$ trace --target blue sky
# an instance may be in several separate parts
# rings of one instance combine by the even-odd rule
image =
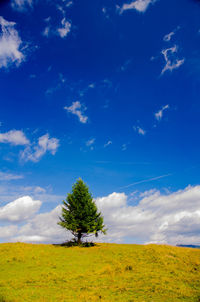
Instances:
[[[104,216],[110,231],[107,237],[100,240],[119,242],[199,243],[198,235],[200,228],[198,221],[200,214],[199,160],[200,142],[199,138],[200,120],[199,86],[200,80],[200,2],[196,0],[178,0],[88,1],[66,1],[13,0],[0,2],[0,86],[1,90],[0,133],[0,241],[50,242],[62,240],[64,235],[56,225],[61,203],[77,178],[81,177],[89,186]],[[145,212],[146,216],[141,220],[146,227],[140,235],[133,232],[142,226],[135,219],[140,211]],[[162,221],[158,221],[150,233],[146,230],[158,214],[162,213]],[[55,231],[46,235],[50,218],[54,221]],[[45,217],[46,223],[34,232],[35,224]],[[171,208],[174,199],[178,200],[176,210]],[[112,213],[118,220],[118,226],[114,222]],[[124,226],[125,219],[131,223]],[[161,229],[158,235],[156,227]]]

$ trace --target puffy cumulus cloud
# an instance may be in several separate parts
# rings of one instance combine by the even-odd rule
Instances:
[[[10,238],[10,241],[19,241],[35,243],[61,243],[71,238],[71,234],[58,225],[57,224],[59,220],[59,216],[61,215],[61,206],[57,206],[56,208],[49,212],[40,214],[37,215],[26,224],[19,229],[17,233],[14,237]]]
[[[39,209],[41,205],[41,201],[39,200],[34,200],[29,196],[24,196],[19,198],[14,201],[9,203],[2,207],[0,207],[0,221],[20,222],[21,222],[28,219],[34,215]]]
[[[0,17],[0,25],[1,29],[0,42],[0,68],[7,68],[14,63],[17,67],[18,66],[25,60],[25,56],[22,51],[22,41],[19,35],[17,30],[15,28],[16,23],[14,22],[10,22],[6,20],[1,16]]]
[[[70,113],[71,113],[77,116],[78,117],[80,122],[82,123],[86,123],[88,121],[88,117],[84,115],[84,111],[88,108],[86,108],[78,101],[74,102],[73,102],[71,106],[67,107],[66,105],[64,108],[66,110]]]
[[[13,238],[15,235],[16,233],[17,235],[18,227],[15,225],[10,225],[8,226],[3,226],[1,227],[0,225],[0,239],[4,239],[5,237],[5,239],[9,238]]]
[[[29,8],[33,6],[33,0],[12,0],[11,3],[12,8],[14,9],[22,12],[25,11]]]
[[[41,158],[43,156],[47,153],[45,152],[50,152],[53,156],[56,153],[59,146],[59,140],[56,138],[50,138],[48,133],[38,138],[38,141],[36,145],[32,146],[27,146],[24,151],[23,150],[20,154],[20,159],[23,161],[29,161],[38,162]]]
[[[172,72],[174,69],[178,69],[185,61],[185,59],[178,59],[177,56],[178,49],[177,45],[174,46],[170,48],[164,49],[163,48],[162,52],[161,52],[164,58],[166,64],[162,70],[161,75],[162,75],[168,70]]]
[[[127,196],[126,197],[125,193],[118,193],[114,192],[105,197],[101,197],[96,199],[96,203],[100,211],[111,210],[122,207],[126,206]]]
[[[159,111],[155,113],[155,117],[159,122],[161,120],[163,116],[163,112],[168,109],[169,109],[169,105],[168,104],[164,106],[159,110]]]
[[[11,130],[5,133],[0,133],[0,143],[9,143],[9,144],[17,146],[18,145],[26,145],[30,143],[30,142],[26,137],[23,131],[17,130]]]
[[[190,187],[167,195],[163,195],[158,191],[153,190],[142,196],[144,196],[139,202],[137,206],[132,206],[127,203],[128,197],[123,193],[114,193],[105,197],[99,198],[96,201],[99,208],[104,216],[104,220],[108,228],[108,237],[104,239],[112,241],[116,240],[123,242],[124,238],[132,238],[132,241],[138,239],[142,242],[146,242],[175,244],[200,244],[199,231],[200,233],[200,186]]]
[[[199,236],[200,230],[200,186],[188,186],[186,189],[167,194],[163,194],[159,191],[154,189],[137,195],[136,199],[134,199],[134,205],[131,205],[132,198],[124,193],[113,193],[106,196],[97,198],[95,201],[98,208],[102,213],[108,232],[107,236],[100,236],[98,241],[117,242],[126,242],[127,238],[133,242],[149,243],[150,242],[156,243],[179,244],[193,244],[200,245],[200,240]],[[11,222],[11,225],[0,227],[0,236],[6,241],[20,241],[29,242],[60,243],[71,238],[72,234],[61,228],[57,223],[61,214],[61,207],[60,205],[49,212],[37,214],[40,204],[40,202],[29,197],[22,197],[21,199],[26,199],[26,207],[22,206],[23,203],[18,200],[5,206],[0,209],[0,220],[6,219]],[[16,226],[13,222],[25,220],[25,224]]]
[[[150,4],[152,4],[156,2],[158,0],[137,0],[133,1],[127,4],[128,3],[123,4],[122,7],[117,7],[122,15],[123,11],[130,10],[134,9],[138,11],[139,12],[145,13],[144,12],[146,11]]]

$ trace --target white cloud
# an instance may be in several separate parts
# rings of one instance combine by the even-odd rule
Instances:
[[[0,133],[0,143],[8,143],[12,145],[28,145],[30,142],[26,137],[23,131],[17,130],[11,130],[5,133]]]
[[[63,38],[65,37],[70,33],[71,29],[71,24],[70,22],[65,19],[67,18],[63,18],[61,21],[61,27],[58,28],[57,31],[60,37]]]
[[[163,40],[166,42],[170,42],[171,40],[171,39],[180,28],[180,26],[177,26],[173,31],[167,34],[163,37]]]
[[[145,135],[146,133],[146,131],[140,127],[138,126],[133,126],[133,128],[137,133],[141,135]]]
[[[68,1],[65,6],[67,7],[71,7],[73,5],[73,1]]]
[[[78,101],[74,102],[73,102],[71,106],[67,107],[66,105],[64,108],[64,109],[73,114],[77,116],[78,117],[80,122],[82,123],[86,123],[88,119],[88,117],[84,115],[84,111],[88,108],[83,107],[83,105]]]
[[[10,65],[14,64],[18,67],[25,59],[25,57],[22,51],[22,41],[16,29],[15,28],[15,22],[10,22],[6,20],[1,16],[0,17],[0,24],[2,32],[0,36],[0,68],[4,67],[5,68],[9,67]]]
[[[112,141],[110,139],[108,142],[104,144],[104,148],[105,148],[112,144]]]
[[[189,186],[185,190],[181,190],[167,195],[163,195],[158,191],[154,190],[145,195],[139,202],[137,206],[130,206],[127,202],[128,197],[123,193],[113,193],[105,197],[97,198],[96,202],[104,217],[105,222],[108,228],[108,237],[102,237],[101,240],[118,241],[123,241],[125,237],[132,238],[132,241],[138,239],[142,242],[167,243],[170,244],[200,244],[199,231],[200,233],[200,186],[193,187]]]
[[[21,160],[28,161],[38,162],[41,158],[41,157],[45,155],[47,151],[51,153],[53,156],[56,153],[59,146],[59,140],[56,138],[50,138],[48,133],[38,138],[38,140],[37,144],[33,146],[29,146],[25,148],[25,150],[21,152],[20,156]]]
[[[49,36],[51,31],[49,30],[51,30],[50,26],[46,26],[42,34],[46,37],[48,37]]]
[[[62,14],[62,18],[59,25],[55,26],[56,25],[52,25],[51,18],[52,17],[49,17],[44,20],[46,23],[47,24],[42,34],[47,37],[54,36],[56,35],[62,38],[68,37],[66,36],[70,33],[72,25],[71,22],[66,19],[65,9],[62,6],[58,5],[57,8]]]
[[[39,186],[37,186],[34,188],[34,192],[37,194],[46,193],[46,189],[43,188]]]
[[[5,181],[16,180],[24,178],[24,177],[23,175],[19,175],[5,172],[0,171],[0,181]]]
[[[19,229],[18,233],[13,236],[10,239],[10,241],[19,241],[37,243],[61,243],[72,237],[72,236],[69,231],[64,230],[64,229],[57,225],[58,221],[59,221],[59,217],[61,214],[61,206],[57,206],[56,208],[49,212],[40,214],[37,215],[26,224]]]
[[[102,8],[102,12],[107,20],[108,19],[110,18],[108,11],[109,10],[105,7]]]
[[[128,150],[127,149],[127,144],[123,144],[122,147],[122,151]]]
[[[169,109],[169,105],[166,105],[162,107],[159,111],[155,113],[155,117],[157,120],[161,120],[163,116],[163,112],[168,109]]]
[[[162,50],[161,54],[162,53],[163,54],[166,64],[162,70],[161,75],[165,73],[167,70],[172,71],[175,69],[179,68],[185,61],[185,59],[178,59],[176,55],[178,51],[178,47],[176,45],[172,47]]]
[[[123,72],[127,70],[129,66],[132,62],[132,59],[129,59],[127,60],[121,65],[120,70],[121,71]]]
[[[21,11],[21,12],[26,11],[27,8],[32,7],[33,4],[33,0],[12,0],[11,3],[12,8],[16,10]]]
[[[20,198],[19,198],[14,201],[9,203],[2,207],[0,207],[0,221],[20,222],[28,219],[34,215],[39,209],[41,205],[41,201],[37,200],[33,200],[30,196],[24,196]]]
[[[2,201],[7,202],[5,203],[11,202],[16,199],[22,196],[26,195],[31,196],[34,200],[39,200],[45,203],[57,203],[63,200],[63,195],[56,195],[52,193],[52,188],[49,186],[44,188],[40,186],[25,186],[17,184],[12,183],[12,187],[9,182],[3,182],[5,183],[0,183],[0,203],[1,205]]]
[[[144,179],[130,184],[125,186],[121,187],[121,189],[123,188],[127,188],[133,186],[143,183],[154,181],[156,180],[170,176],[172,174],[167,174],[159,176],[158,176],[151,178]]]
[[[124,11],[129,10],[135,9],[136,10],[139,12],[143,12],[144,13],[146,11],[150,4],[152,4],[157,0],[137,0],[133,1],[127,4],[123,4],[121,8],[119,8],[120,10],[121,15]]]
[[[50,152],[54,156],[59,146],[59,140],[56,138],[50,138],[48,133],[38,138],[38,139],[37,143],[31,143],[27,138],[23,131],[17,130],[11,130],[5,133],[0,133],[0,143],[5,143],[17,146],[21,145],[22,146],[27,146],[24,150],[20,152],[20,159],[26,162],[27,161],[31,161],[36,162],[40,160],[42,156],[48,152]],[[9,174],[7,176],[7,181],[9,177],[11,179],[14,175]],[[1,174],[3,172],[0,172],[0,177],[4,178],[5,174]],[[19,179],[20,176],[15,176]]]
[[[10,226],[5,226],[1,227],[0,225],[0,239],[6,238],[5,239],[9,238],[13,238],[15,235],[16,233],[17,235],[18,227],[15,225],[8,225]]]
[[[90,148],[90,150],[94,150],[94,148],[95,140],[97,139],[93,138],[91,139],[87,141],[86,140],[86,144],[85,142],[86,146]]]
[[[126,206],[127,196],[126,197],[125,193],[118,193],[114,192],[105,197],[101,197],[96,199],[96,203],[100,211],[112,211],[116,208],[120,208],[121,207]]]
[[[95,88],[95,83],[92,83],[88,85],[88,88],[92,88],[91,89]]]
[[[157,243],[180,244],[200,244],[200,240],[199,236],[200,230],[200,186],[188,186],[186,189],[177,191],[173,193],[163,194],[159,191],[155,189],[138,194],[137,200],[137,205],[131,205],[129,197],[124,193],[120,193],[114,192],[108,196],[100,197],[95,200],[98,207],[104,217],[104,221],[108,229],[108,236],[100,236],[99,241],[116,242],[124,242],[128,237],[133,243],[138,241],[146,243],[149,242]],[[36,214],[41,204],[40,200],[33,200],[30,196],[25,196],[0,208],[0,220],[11,221],[11,225],[3,226],[0,227],[0,237],[7,241],[43,242],[46,243],[61,243],[67,239],[71,238],[71,234],[62,229],[57,223],[61,214],[61,204],[49,212],[40,214]],[[13,222],[22,221],[26,219],[26,223],[22,226],[13,224]]]
[[[169,42],[174,34],[176,33],[172,31],[173,32],[169,32],[171,33],[165,35],[163,38],[163,39],[165,42]]]
[[[95,138],[93,138],[91,139],[86,142],[86,146],[92,146],[95,142]]]

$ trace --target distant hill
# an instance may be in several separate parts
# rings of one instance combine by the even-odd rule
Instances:
[[[200,249],[200,246],[198,245],[186,245],[180,244],[182,245],[176,245],[179,247],[184,247],[193,248]]]
[[[36,245],[20,243],[11,243],[7,244],[0,244],[0,302],[29,302],[36,301],[57,302],[64,301],[75,302],[83,301],[88,302],[92,301],[119,302],[161,302],[200,301],[200,250],[196,249],[154,245],[134,245],[100,244],[90,248],[70,247],[47,245]]]

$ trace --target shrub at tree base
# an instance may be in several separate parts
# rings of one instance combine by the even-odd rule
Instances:
[[[70,240],[72,241],[68,241],[61,244],[57,244],[60,246],[71,247],[75,246],[84,247],[92,247],[96,246],[96,244],[92,242],[82,242],[81,244],[77,244],[79,243],[75,240]]]

